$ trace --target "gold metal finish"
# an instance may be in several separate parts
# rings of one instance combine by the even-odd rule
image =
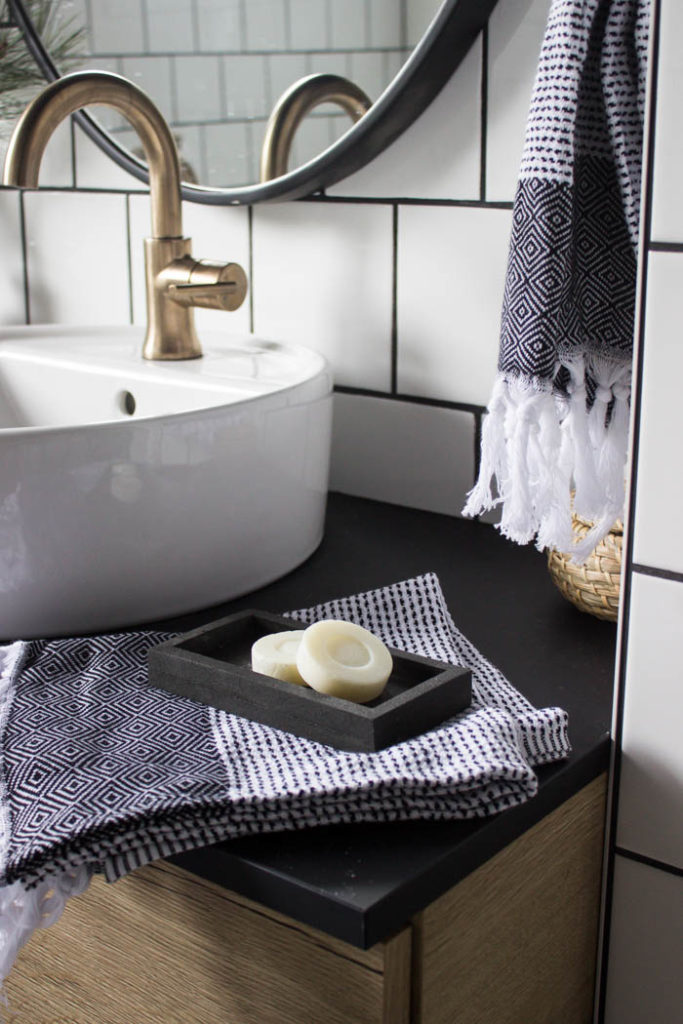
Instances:
[[[311,109],[325,102],[337,103],[356,124],[373,104],[368,96],[355,84],[342,76],[321,73],[307,76],[293,84],[278,100],[268,120],[261,153],[260,170],[260,181],[264,182],[287,173],[289,156],[294,136],[298,126]]]
[[[219,264],[195,260],[191,255],[191,241],[183,238],[178,154],[172,134],[161,113],[145,93],[124,77],[101,71],[80,71],[65,76],[47,86],[26,109],[16,126],[9,144],[4,166],[3,183],[10,186],[37,187],[41,161],[48,142],[58,124],[66,117],[85,106],[99,104],[113,107],[126,117],[138,134],[149,166],[152,238],[145,239],[145,250],[148,323],[142,355],[147,359],[188,359],[202,356],[201,347],[195,331],[193,307],[197,305],[218,309],[234,310],[241,305],[247,290],[246,274],[237,264]]]

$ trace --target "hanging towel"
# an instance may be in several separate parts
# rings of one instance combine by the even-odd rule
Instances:
[[[437,729],[374,754],[343,751],[244,719],[147,686],[146,651],[170,634],[139,632],[85,638],[19,643],[0,651],[0,674],[5,712],[0,732],[2,764],[0,878],[0,979],[6,975],[16,952],[47,911],[53,921],[69,895],[84,889],[91,871],[101,871],[110,882],[151,860],[233,837],[337,823],[479,818],[525,802],[537,792],[535,766],[564,758],[569,752],[566,712],[556,708],[536,710],[456,629],[448,612],[436,575],[427,575],[290,614],[306,623],[326,618],[345,618],[373,631],[391,647],[470,667],[474,676],[472,708]]]
[[[633,338],[649,0],[553,0],[532,95],[521,170],[513,207],[513,224],[503,304],[498,374],[484,423],[479,477],[463,511],[468,517],[502,504],[499,530],[512,540],[572,553],[575,561],[582,562],[623,513]],[[575,545],[571,527],[572,492],[575,512],[596,524],[582,543]]]

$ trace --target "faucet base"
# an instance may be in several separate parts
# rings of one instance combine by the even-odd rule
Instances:
[[[148,300],[148,325],[142,355],[145,360],[179,360],[199,358],[203,353],[195,329],[193,308],[176,303],[169,293],[169,275],[170,265],[177,261],[182,265],[186,262],[195,263],[191,256],[191,240],[186,238],[146,238],[144,242],[146,283]]]

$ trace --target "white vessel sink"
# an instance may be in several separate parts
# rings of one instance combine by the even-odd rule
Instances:
[[[105,631],[207,607],[247,592],[285,574],[308,557],[322,539],[327,488],[331,425],[332,379],[324,358],[309,350],[246,336],[203,335],[204,358],[181,362],[145,362],[141,357],[143,329],[34,326],[0,329],[0,639],[11,639]]]

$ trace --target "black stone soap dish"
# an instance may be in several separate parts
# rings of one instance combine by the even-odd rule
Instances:
[[[393,671],[381,696],[365,705],[321,694],[308,687],[278,680],[253,671],[250,666],[252,644],[263,635],[290,629],[304,629],[306,624],[271,613],[249,610],[218,620],[150,649],[148,656],[148,684],[219,709],[344,750],[372,752],[421,734],[468,708],[471,701],[471,675],[470,670],[392,649]]]

